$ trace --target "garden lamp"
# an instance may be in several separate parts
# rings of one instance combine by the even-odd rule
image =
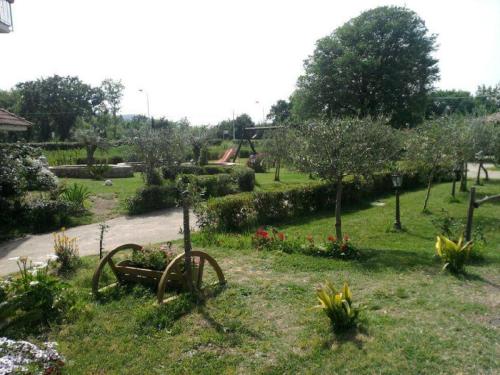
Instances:
[[[396,201],[396,209],[395,216],[394,229],[399,230],[403,229],[402,228],[400,218],[400,205],[399,192],[403,182],[403,178],[402,174],[398,173],[393,173],[391,176],[394,189],[395,187]]]

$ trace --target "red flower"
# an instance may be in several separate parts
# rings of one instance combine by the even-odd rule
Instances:
[[[266,240],[269,236],[269,233],[266,231],[265,231],[263,227],[260,227],[256,232],[256,236],[259,237],[266,238]]]
[[[285,234],[282,232],[278,232],[277,234],[279,239],[282,241],[286,240],[285,239]]]
[[[344,239],[345,242],[349,241],[350,238],[349,237],[347,234],[345,234],[343,239]]]
[[[330,234],[328,237],[328,241],[332,242],[336,242],[336,240],[335,236],[334,236]]]
[[[346,248],[347,250],[347,245],[346,244],[342,244],[341,247],[341,252],[345,252]]]
[[[308,241],[312,243],[313,242],[313,238],[312,235],[309,234],[306,238]]]

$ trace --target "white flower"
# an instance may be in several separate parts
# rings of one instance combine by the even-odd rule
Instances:
[[[58,256],[54,254],[47,254],[46,257],[49,260],[57,261],[58,260]]]
[[[33,267],[38,268],[42,268],[46,266],[48,264],[44,262],[36,261],[38,262],[33,262],[32,265]]]
[[[28,284],[31,286],[34,286],[40,283],[37,281],[32,281]]]
[[[15,262],[19,261],[20,257],[18,255],[17,257],[12,257],[7,259],[10,261],[17,261]]]

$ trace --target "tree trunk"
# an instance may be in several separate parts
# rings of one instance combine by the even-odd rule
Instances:
[[[87,153],[87,165],[89,166],[93,165],[94,158],[94,154],[97,148],[97,146],[93,145],[87,145],[86,149]]]
[[[476,180],[476,185],[480,185],[480,174],[482,166],[482,162],[479,162],[478,170]]]
[[[427,209],[428,202],[430,195],[430,191],[432,186],[432,182],[433,178],[434,170],[432,170],[429,175],[428,184],[426,195],[423,208],[423,212],[425,212]]]
[[[275,171],[275,175],[274,180],[279,182],[280,180],[280,171],[281,165],[280,160],[277,160],[276,162]]]
[[[461,174],[460,191],[462,192],[466,192],[467,190],[467,164],[468,163],[464,162],[462,168]]]
[[[342,179],[340,178],[341,179],[337,179],[336,186],[336,197],[335,212],[335,216],[336,220],[335,225],[336,236],[338,240],[342,239],[341,217],[341,206],[342,190],[343,186],[342,183]]]
[[[184,241],[185,263],[185,273],[186,283],[189,291],[192,292],[194,291],[192,275],[192,271],[191,252],[192,249],[190,232],[189,207],[187,193],[183,193],[183,227]]]
[[[483,163],[480,164],[480,165],[485,173],[485,181],[489,181],[489,176],[488,172]]]

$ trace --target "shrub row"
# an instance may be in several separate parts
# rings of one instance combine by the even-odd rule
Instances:
[[[146,186],[138,189],[135,195],[127,199],[126,203],[128,212],[133,215],[149,212],[160,209],[175,207],[177,199],[177,189],[174,183],[170,182],[166,182],[164,185],[158,185]]]
[[[162,174],[165,179],[173,180],[180,174],[203,176],[203,175],[211,175],[230,174],[232,183],[236,184],[239,190],[243,192],[253,191],[255,184],[255,173],[251,168],[228,166],[208,165],[204,166],[190,165],[181,165],[174,168],[170,168],[162,167]],[[207,177],[203,177],[202,180],[206,180],[208,184],[214,184],[215,179],[208,179]],[[227,182],[223,177],[219,182],[226,184]],[[220,195],[209,195],[212,196],[222,196]]]
[[[334,185],[324,182],[316,183],[280,191],[245,193],[218,198],[209,199],[205,204],[201,204],[196,210],[199,225],[205,229],[220,231],[240,231],[249,229],[259,225],[277,223],[290,218],[325,210],[332,210],[335,205],[336,190]],[[378,195],[392,191],[392,183],[390,174],[376,174],[371,181],[346,181],[343,186],[342,203],[355,203],[367,198],[372,198]],[[422,179],[415,173],[406,173],[404,177],[404,188],[408,189],[422,185]],[[440,173],[436,178],[442,180],[451,178],[445,173]]]

